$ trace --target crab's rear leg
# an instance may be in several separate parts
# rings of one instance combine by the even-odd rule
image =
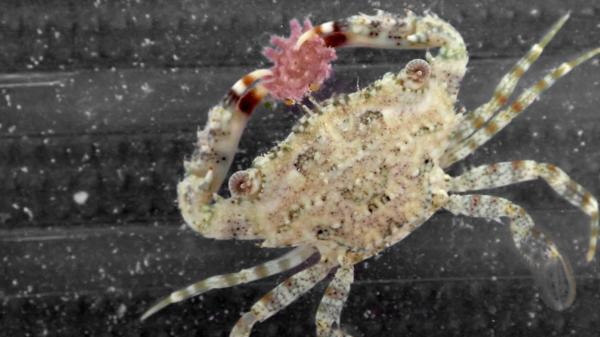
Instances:
[[[213,276],[189,285],[172,293],[155,304],[142,315],[141,320],[145,319],[169,305],[175,303],[188,299],[214,289],[219,289],[226,288],[241,284],[250,282],[268,277],[291,269],[306,261],[310,257],[316,253],[316,249],[306,246],[296,248],[284,255],[276,259],[233,273]]]
[[[178,203],[186,223],[196,230],[202,232],[202,228],[210,221],[212,197],[218,190],[226,176],[237,150],[240,138],[253,111],[258,104],[267,94],[267,90],[259,84],[250,87],[262,78],[271,74],[269,70],[259,69],[248,74],[236,82],[221,102],[210,110],[205,128],[199,132],[195,150],[190,159],[184,162],[185,172],[184,179],[178,184]]]
[[[463,140],[482,127],[493,115],[500,108],[504,105],[513,92],[520,79],[530,67],[539,57],[548,43],[549,43],[569,18],[569,12],[558,20],[538,43],[532,46],[528,53],[519,60],[513,67],[510,72],[503,77],[495,89],[491,99],[486,103],[471,111],[466,114],[462,122],[453,133],[451,137],[453,142],[457,143]]]
[[[265,295],[253,305],[249,312],[242,315],[230,333],[229,337],[249,337],[253,326],[258,322],[262,322],[287,306],[312,288],[318,283],[325,278],[333,266],[322,261],[290,277]]]
[[[316,323],[317,337],[352,337],[342,332],[340,325],[341,313],[349,294],[351,285],[354,279],[354,267],[351,265],[343,265],[338,268],[333,279],[326,289],[316,314]]]
[[[448,148],[445,154],[440,158],[440,166],[447,167],[459,160],[463,159],[489,140],[506,126],[517,116],[536,100],[540,94],[550,87],[559,79],[571,71],[575,67],[599,54],[600,54],[600,47],[587,52],[572,60],[564,63],[551,71],[533,86],[525,90],[509,108],[501,111],[488,122],[483,128],[479,129],[466,139]]]
[[[461,192],[499,187],[540,178],[547,182],[559,195],[575,206],[579,208],[591,218],[589,244],[586,259],[591,262],[595,254],[599,228],[599,220],[598,201],[580,185],[569,177],[564,171],[554,165],[527,160],[521,161],[503,162],[490,165],[484,165],[474,168],[450,181],[449,192]]]
[[[573,303],[575,296],[575,280],[572,269],[567,259],[561,255],[555,244],[541,231],[535,227],[533,221],[523,208],[505,199],[487,195],[450,195],[444,208],[456,215],[464,215],[498,221],[502,218],[508,218],[510,222],[510,228],[515,245],[527,263],[542,291],[542,297],[549,306],[556,310],[564,310]]]
[[[444,82],[448,84],[448,91],[454,98],[458,92],[460,82],[464,76],[468,59],[465,43],[458,31],[451,25],[433,14],[419,16],[408,10],[404,16],[399,16],[384,12],[379,10],[376,15],[355,15],[343,20],[329,22],[321,24],[306,32],[300,37],[297,43],[297,49],[306,41],[316,35],[322,37],[326,45],[332,47],[358,47],[400,49],[422,49],[439,48],[438,54],[432,56],[428,55],[428,60],[432,66],[432,75],[442,78]]]

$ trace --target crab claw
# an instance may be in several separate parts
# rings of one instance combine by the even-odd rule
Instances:
[[[340,21],[332,21],[316,26],[312,29],[304,33],[299,39],[295,47],[298,48],[306,41],[315,36],[321,36],[328,47],[362,47],[385,48],[425,48],[430,46],[422,45],[419,38],[415,37],[418,20],[421,18],[408,9],[403,16],[396,15],[379,10],[375,15],[359,14]]]
[[[362,47],[392,49],[418,49],[441,48],[438,55],[445,59],[449,58],[467,60],[466,48],[462,38],[456,29],[433,13],[426,13],[420,16],[409,10],[405,11],[404,15],[397,15],[378,10],[375,15],[358,14],[343,20],[324,23],[315,27],[301,35],[294,48],[298,48],[314,36],[320,36],[328,47]]]
[[[464,41],[459,32],[449,23],[443,20],[433,13],[427,12],[423,15],[417,15],[407,9],[403,15],[392,14],[380,10],[373,15],[359,14],[340,21],[332,21],[316,26],[302,34],[293,48],[298,48],[315,36],[321,37],[326,47],[361,47],[387,49],[437,49],[437,53],[433,54],[427,53],[426,59],[441,76],[447,79],[446,88],[449,95],[456,99],[460,83],[465,74],[468,55]]]

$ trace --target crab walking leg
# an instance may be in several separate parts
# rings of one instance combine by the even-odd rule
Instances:
[[[276,259],[233,273],[214,276],[192,284],[186,287],[172,293],[167,297],[159,301],[155,304],[142,315],[141,320],[144,320],[165,307],[171,304],[179,302],[201,294],[214,289],[219,289],[226,288],[241,284],[250,282],[271,276],[291,269],[299,265],[317,252],[314,248],[306,246],[307,247],[299,247]]]
[[[573,68],[595,56],[600,54],[600,48],[595,48],[568,62],[565,62],[545,76],[533,86],[524,91],[515,102],[511,104],[510,108],[503,110],[490,120],[485,127],[478,130],[468,138],[453,146],[448,148],[448,151],[444,154],[440,160],[441,167],[447,167],[455,162],[464,158],[470,154],[494,136],[537,99],[541,93],[550,87],[560,78],[570,72]]]
[[[340,324],[340,320],[343,307],[348,297],[350,291],[350,287],[354,279],[354,269],[353,265],[349,265],[339,267],[333,279],[325,291],[324,295],[318,308],[316,316],[316,323],[317,337],[339,337],[344,336],[341,331]]]
[[[428,59],[431,63],[433,69],[432,74],[448,79],[449,86],[448,90],[453,96],[457,94],[460,82],[464,76],[468,59],[465,43],[461,36],[452,25],[433,14],[419,16],[408,10],[403,17],[390,14],[379,10],[376,15],[369,16],[364,14],[356,15],[340,21],[333,21],[321,24],[306,32],[299,38],[296,47],[300,48],[303,43],[314,36],[322,37],[326,45],[332,47],[361,47],[399,49],[420,49],[439,48],[438,54],[432,57],[428,53]]]
[[[178,203],[186,223],[197,231],[210,220],[210,204],[225,178],[237,149],[240,138],[253,110],[268,92],[259,84],[250,89],[249,87],[265,76],[272,73],[268,70],[261,69],[251,72],[235,83],[224,100],[210,110],[205,128],[199,132],[195,151],[190,159],[184,162],[185,173],[184,178],[178,185]]]
[[[575,296],[575,279],[569,261],[561,255],[556,246],[545,234],[535,227],[533,221],[523,208],[506,199],[487,195],[450,195],[445,209],[456,215],[464,215],[498,221],[502,218],[508,218],[510,222],[510,228],[515,246],[524,258],[542,290],[542,297],[549,306],[556,310],[564,310],[573,303]]]
[[[491,118],[496,111],[504,105],[512,94],[519,81],[532,64],[539,58],[547,44],[551,41],[559,30],[563,27],[564,24],[568,19],[571,13],[567,13],[560,18],[537,44],[533,45],[526,55],[517,62],[513,67],[510,72],[503,77],[495,89],[492,97],[488,102],[469,112],[464,116],[464,120],[454,132],[451,137],[455,142],[459,142],[466,138],[479,129]]]
[[[252,306],[251,310],[242,315],[230,333],[229,337],[248,337],[254,324],[258,322],[262,322],[290,304],[300,296],[305,293],[326,277],[332,266],[329,264],[320,262],[292,276],[280,284],[264,296]]]
[[[579,208],[591,218],[589,247],[586,256],[588,262],[592,260],[595,254],[599,229],[599,220],[598,201],[580,185],[569,177],[564,171],[554,165],[527,160],[521,161],[504,162],[476,167],[450,181],[449,192],[461,192],[499,187],[540,178],[544,180],[562,197],[575,206]]]

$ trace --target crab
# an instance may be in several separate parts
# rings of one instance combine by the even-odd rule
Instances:
[[[544,301],[553,309],[562,310],[570,306],[575,299],[575,281],[570,264],[550,238],[536,226],[524,208],[504,198],[472,192],[541,178],[559,195],[584,212],[591,219],[587,262],[594,258],[598,233],[598,202],[593,196],[555,165],[527,160],[503,162],[472,168],[457,176],[449,176],[444,170],[473,152],[505,127],[535,101],[539,95],[576,66],[600,53],[600,48],[594,49],[558,66],[508,104],[518,82],[570,16],[568,12],[528,51],[500,81],[488,102],[469,112],[456,109],[459,86],[466,71],[468,55],[463,38],[452,25],[432,13],[418,15],[410,11],[397,15],[379,11],[373,15],[361,14],[315,26],[292,24],[292,36],[287,40],[276,37],[273,42],[280,48],[264,52],[276,63],[275,68],[255,70],[237,81],[222,101],[210,110],[206,126],[199,132],[195,152],[185,163],[185,176],[178,186],[178,202],[185,222],[204,237],[218,239],[259,240],[262,247],[291,247],[290,251],[278,258],[234,273],[210,277],[174,292],[151,307],[141,318],[146,318],[168,305],[214,289],[225,288],[260,279],[301,266],[300,270],[263,296],[234,325],[229,337],[248,337],[255,323],[266,320],[333,273],[316,313],[316,336],[347,336],[340,324],[340,316],[354,277],[354,265],[372,257],[407,237],[436,212],[443,209],[455,214],[497,221],[506,220],[515,246],[537,281]],[[229,180],[230,198],[223,198],[216,194],[226,177],[246,123],[257,105],[270,93],[276,99],[300,102],[328,76],[335,47],[427,49],[426,58],[409,61],[400,72],[387,74],[366,88],[319,102],[309,97],[311,103],[290,134],[272,150],[256,158],[249,169],[233,173]],[[305,261],[317,255],[312,264]]]

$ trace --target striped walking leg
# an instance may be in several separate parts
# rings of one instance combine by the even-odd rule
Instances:
[[[291,269],[299,265],[318,251],[311,247],[299,247],[278,258],[250,268],[244,269],[238,272],[210,277],[206,279],[192,284],[186,287],[172,293],[167,297],[159,301],[144,313],[141,319],[144,320],[163,308],[169,305],[201,294],[214,289],[220,289],[254,281],[274,275]]]
[[[486,103],[471,111],[466,114],[463,121],[453,133],[451,137],[455,143],[460,142],[482,127],[494,114],[500,108],[504,105],[513,92],[519,81],[532,64],[537,60],[542,53],[544,49],[562,27],[569,17],[569,12],[558,20],[537,44],[533,45],[526,55],[521,58],[513,67],[501,80],[495,89],[491,99]]]
[[[265,295],[253,305],[249,312],[244,313],[233,328],[229,336],[232,337],[249,337],[251,330],[255,323],[264,321],[293,302],[300,296],[308,291],[318,283],[325,278],[333,266],[330,264],[320,262],[292,276],[280,284]]]
[[[350,287],[354,279],[354,269],[353,265],[339,267],[333,279],[327,288],[322,299],[316,314],[316,323],[317,337],[352,337],[343,333],[340,324],[341,313],[350,291]]]
[[[441,167],[447,167],[459,160],[463,159],[474,151],[494,136],[506,126],[517,116],[536,100],[540,94],[550,87],[560,78],[568,73],[577,66],[595,56],[600,54],[600,47],[587,52],[572,60],[564,63],[551,71],[533,86],[525,90],[509,108],[501,111],[495,116],[482,128],[476,131],[468,138],[449,148],[440,160]]]
[[[450,192],[461,192],[498,187],[541,178],[545,181],[563,198],[580,209],[591,218],[589,246],[586,256],[587,261],[592,261],[596,250],[599,225],[598,201],[580,185],[569,177],[564,171],[554,165],[527,160],[520,161],[504,162],[476,167],[461,175],[451,180],[449,188]]]
[[[535,227],[533,221],[523,208],[506,199],[487,195],[450,195],[445,209],[456,215],[464,215],[498,221],[502,218],[508,218],[510,222],[510,228],[515,246],[524,258],[529,268],[532,272],[541,289],[542,297],[548,306],[556,310],[564,310],[573,303],[575,296],[575,279],[570,265],[567,259],[561,255],[556,246],[545,234]]]

